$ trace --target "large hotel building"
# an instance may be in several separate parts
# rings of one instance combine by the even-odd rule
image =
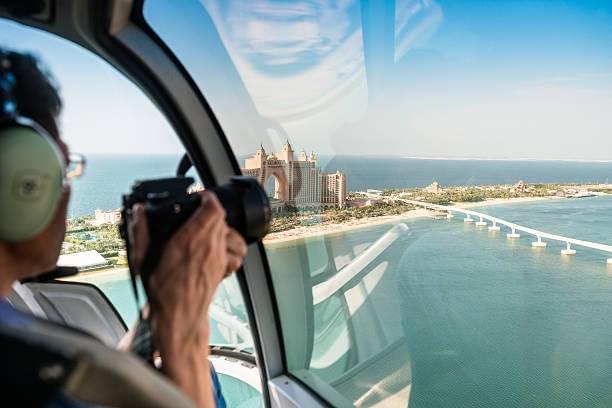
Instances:
[[[346,176],[339,171],[332,173],[323,173],[317,165],[317,159],[313,152],[308,156],[305,151],[300,152],[296,160],[292,146],[287,142],[283,147],[282,151],[275,154],[267,154],[262,145],[252,157],[245,160],[245,165],[241,172],[245,175],[254,177],[265,187],[269,178],[274,177],[274,192],[269,194],[283,204],[289,204],[299,208],[314,207],[344,207],[346,202]]]

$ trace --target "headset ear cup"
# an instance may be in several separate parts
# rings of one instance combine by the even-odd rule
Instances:
[[[62,195],[65,169],[61,153],[56,145],[50,138],[34,127],[15,124],[0,129],[0,240],[12,242],[23,241],[34,237],[48,226],[54,215]]]

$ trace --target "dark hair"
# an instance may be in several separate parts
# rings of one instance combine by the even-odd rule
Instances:
[[[13,51],[5,51],[0,48],[0,50],[11,63],[11,71],[15,75],[16,83],[13,93],[17,107],[18,114],[34,121],[44,128],[53,138],[59,139],[59,130],[57,120],[62,109],[62,102],[55,79],[37,57],[32,54]]]

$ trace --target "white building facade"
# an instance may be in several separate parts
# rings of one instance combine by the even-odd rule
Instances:
[[[101,210],[97,208],[94,213],[95,217],[92,224],[97,226],[107,224],[116,224],[120,222],[121,218],[121,212],[119,209],[108,211]]]
[[[242,171],[244,175],[255,177],[265,188],[268,179],[273,176],[275,185],[274,192],[268,192],[273,197],[285,203],[299,208],[336,207],[343,208],[346,203],[346,176],[338,170],[334,173],[323,173],[317,165],[317,159],[314,153],[307,155],[305,151],[300,152],[296,160],[292,146],[287,142],[283,147],[282,151],[275,154],[267,154],[262,145],[252,157],[245,160],[245,165]]]

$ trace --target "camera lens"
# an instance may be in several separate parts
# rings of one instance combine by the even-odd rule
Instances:
[[[268,233],[271,219],[271,210],[269,200],[264,190],[256,180],[250,177],[242,176],[231,177],[229,182],[212,189],[226,211],[226,218],[228,225],[237,230],[249,244],[263,238]]]

